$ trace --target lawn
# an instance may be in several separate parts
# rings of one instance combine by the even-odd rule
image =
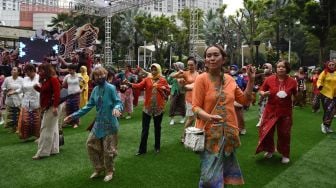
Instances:
[[[31,159],[37,150],[36,142],[21,142],[16,135],[1,127],[0,132],[0,187],[81,187],[162,187],[187,187],[197,187],[199,176],[199,160],[198,155],[185,149],[179,141],[182,131],[182,124],[169,125],[169,118],[165,116],[162,126],[161,152],[157,155],[154,151],[153,125],[151,128],[148,143],[148,153],[142,156],[135,156],[139,144],[141,127],[141,107],[136,107],[131,120],[122,119],[119,134],[119,155],[116,160],[116,172],[113,180],[108,183],[103,182],[101,178],[92,180],[88,178],[93,171],[86,152],[85,144],[88,133],[85,129],[87,125],[94,118],[94,111],[81,119],[80,127],[76,129],[70,128],[65,128],[65,145],[61,147],[60,154],[37,161]],[[320,132],[320,124],[322,113],[312,114],[309,107],[294,110],[294,122],[292,136],[291,159],[290,164],[284,165],[280,163],[281,155],[276,155],[272,159],[264,160],[262,154],[258,155],[254,154],[257,141],[257,129],[255,125],[257,121],[257,107],[252,107],[245,115],[247,130],[247,134],[241,137],[242,145],[237,151],[238,157],[246,184],[242,187],[313,187],[336,187],[336,180],[333,176],[336,169],[336,163],[333,159],[336,154],[336,134],[324,135]]]

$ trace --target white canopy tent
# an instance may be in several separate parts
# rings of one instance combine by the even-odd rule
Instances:
[[[143,46],[139,46],[138,49],[138,66],[140,66],[140,55],[143,54],[143,68],[146,68],[147,66],[147,64],[146,57],[150,57],[150,65],[152,62],[152,53],[155,52],[155,46],[153,45],[146,45],[146,44]]]

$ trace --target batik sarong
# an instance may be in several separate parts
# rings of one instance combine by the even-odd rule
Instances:
[[[18,107],[11,107],[7,106],[6,109],[7,114],[6,123],[6,127],[11,128],[15,132],[17,128],[19,116],[20,108]]]
[[[38,138],[40,134],[41,118],[40,110],[39,109],[31,110],[22,107],[20,111],[20,114],[18,122],[18,127],[19,135],[20,139],[26,139],[32,136],[34,136],[37,138]]]
[[[67,116],[68,116],[75,112],[79,110],[80,94],[79,92],[78,94],[74,94],[68,97],[66,101],[66,112]],[[79,122],[79,119],[75,119],[71,120],[68,124],[73,125],[77,124],[78,126]]]

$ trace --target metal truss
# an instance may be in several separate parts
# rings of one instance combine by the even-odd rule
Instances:
[[[161,0],[107,0],[109,1],[101,0],[73,0],[75,1],[69,4],[70,9],[81,14],[96,15],[94,16],[106,17],[105,20],[105,53],[104,51],[105,66],[108,67],[112,66],[112,60],[111,37],[111,17],[115,14],[125,11],[129,9],[146,5],[156,2],[163,1]]]
[[[199,35],[199,24],[198,26],[199,21],[198,14],[198,10],[195,5],[195,0],[190,0],[190,24],[189,43],[189,55],[194,57],[199,61],[204,59],[197,53],[197,43],[200,43],[200,41],[198,37]]]
[[[113,16],[114,14],[122,12],[129,9],[146,5],[156,2],[163,1],[161,0],[110,0],[106,1],[102,0],[73,0],[75,1],[69,4],[71,10],[77,11],[83,14],[86,14],[99,16],[104,17],[109,16]]]
[[[105,57],[104,56],[105,62],[105,66],[107,67],[111,67],[112,65],[112,58],[111,41],[111,17],[109,16],[108,15],[105,19],[105,53],[104,51]]]

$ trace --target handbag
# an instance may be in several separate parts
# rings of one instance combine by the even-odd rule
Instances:
[[[190,149],[195,152],[199,152],[204,151],[205,138],[205,134],[203,129],[201,129],[194,127],[189,127],[185,129],[186,134],[184,144],[184,146],[188,149]]]
[[[59,134],[59,146],[63,146],[64,144],[64,138],[63,131],[60,131]]]
[[[204,151],[205,147],[205,135],[204,128],[208,122],[207,120],[204,125],[203,129],[201,129],[194,127],[189,127],[185,129],[186,136],[185,137],[184,146],[188,149],[190,149],[195,152],[200,152]],[[214,111],[219,101],[219,97],[218,97],[215,105],[211,113]],[[221,91],[223,83],[222,85],[221,83],[220,90]]]

